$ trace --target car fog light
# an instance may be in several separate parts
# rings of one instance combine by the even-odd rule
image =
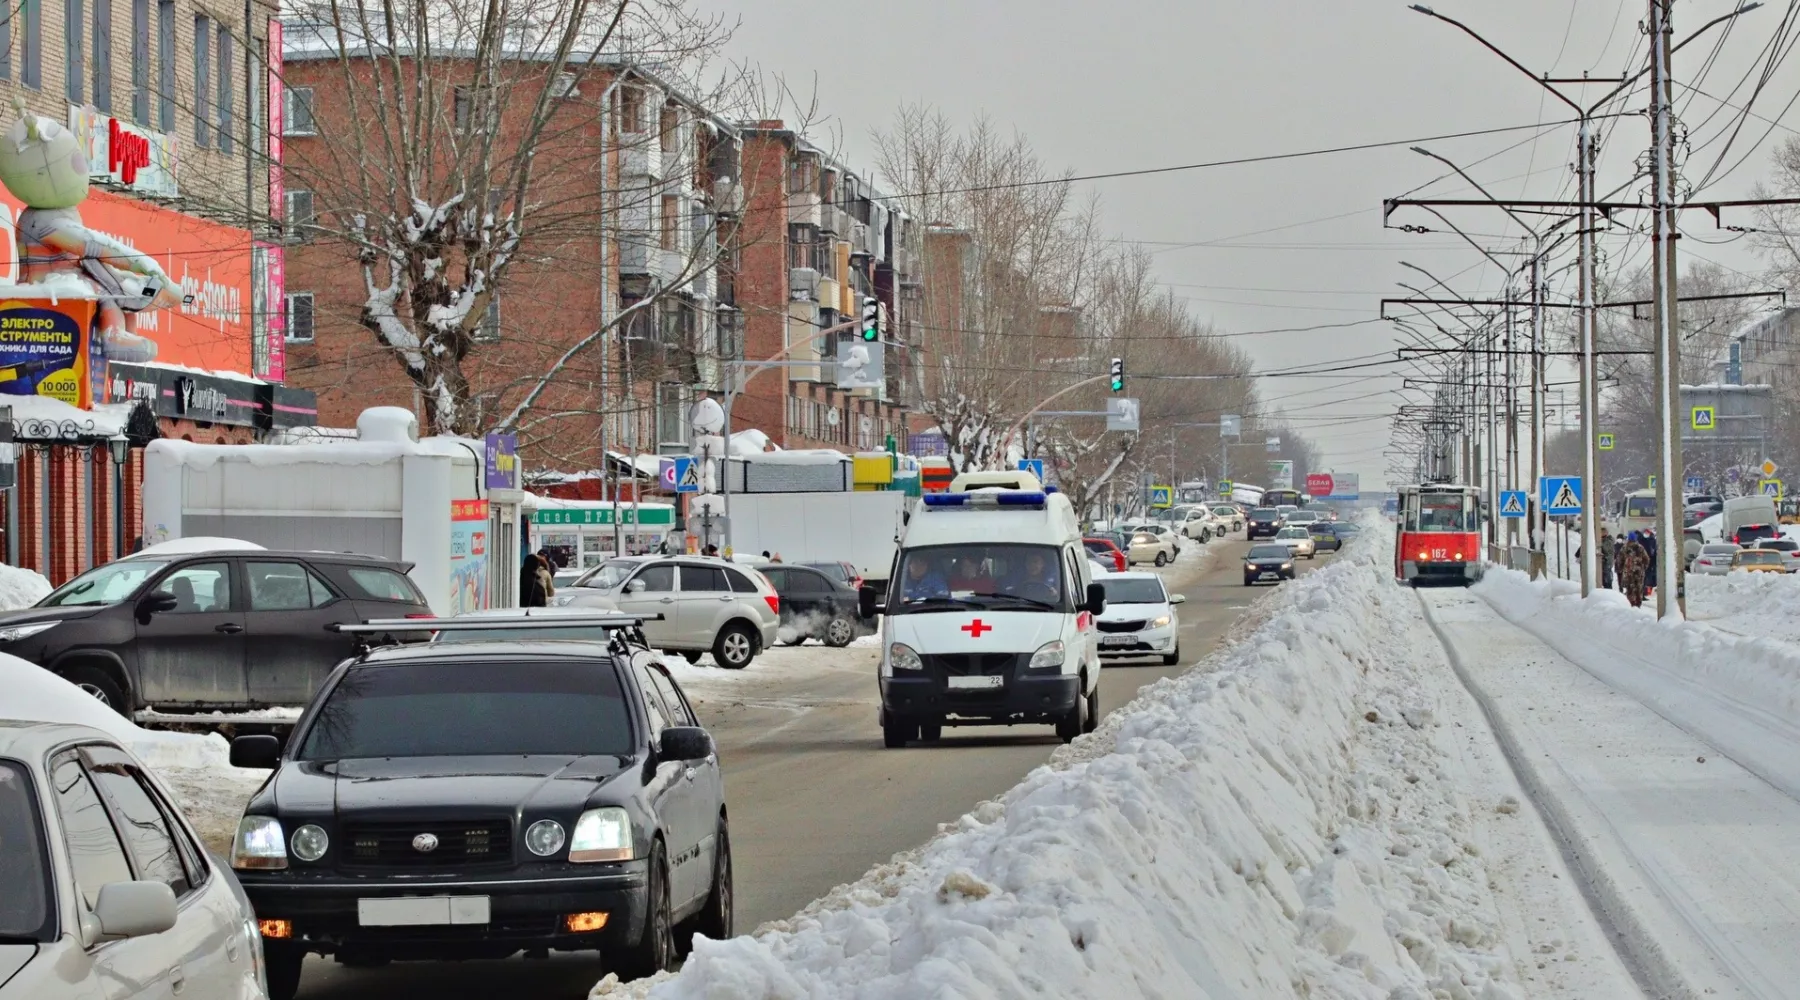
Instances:
[[[591,912],[572,913],[565,915],[564,922],[565,929],[571,933],[586,933],[602,930],[607,925],[609,914],[603,911],[593,911]]]
[[[548,857],[557,853],[562,847],[565,841],[565,830],[556,820],[544,819],[534,823],[527,829],[525,837],[526,846],[531,853],[540,857]]]
[[[270,939],[288,939],[292,937],[292,927],[291,922],[285,919],[263,919],[258,921],[258,930],[262,937]]]
[[[302,826],[295,831],[291,840],[291,848],[294,855],[302,861],[317,862],[326,852],[329,842],[326,832],[318,825],[308,824]]]

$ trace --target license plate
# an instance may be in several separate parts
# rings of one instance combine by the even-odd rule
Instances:
[[[946,679],[947,687],[953,690],[988,690],[1004,687],[1004,677],[1000,675],[982,675],[980,676],[951,676]]]
[[[1105,647],[1115,647],[1134,646],[1138,644],[1138,639],[1136,635],[1114,635],[1101,638],[1101,645]]]
[[[490,899],[486,896],[432,896],[370,899],[358,899],[359,924],[363,926],[483,925],[490,923]]]
[[[1258,577],[1260,579],[1279,579],[1280,574],[1276,572],[1261,572]]]

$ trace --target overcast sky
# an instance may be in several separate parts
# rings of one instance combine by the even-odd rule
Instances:
[[[842,160],[867,170],[872,164],[871,131],[886,126],[899,103],[922,100],[963,121],[981,112],[1026,134],[1048,165],[1082,174],[1175,165],[1554,122],[1570,117],[1545,91],[1455,28],[1396,2],[1317,0],[1197,3],[1185,0],[912,0],[897,4],[841,4],[807,0],[702,0],[743,19],[729,53],[784,75],[797,90],[816,88]],[[1373,320],[1383,295],[1405,294],[1394,282],[1423,280],[1398,262],[1423,266],[1468,295],[1499,292],[1499,272],[1451,234],[1412,235],[1381,228],[1380,203],[1447,174],[1403,143],[1390,148],[1083,184],[1101,197],[1108,227],[1156,252],[1161,281],[1249,351],[1260,369],[1365,362],[1397,344],[1392,327],[1378,322],[1310,332],[1257,332]],[[1464,21],[1535,72],[1615,77],[1643,66],[1645,0],[1437,0],[1435,10]],[[1379,487],[1398,381],[1391,366],[1319,377],[1265,379],[1262,394],[1307,431],[1335,470],[1361,472],[1365,490]],[[1543,132],[1519,131],[1428,142],[1499,197],[1572,198],[1573,125]],[[1773,35],[1789,3],[1773,0],[1676,56],[1676,78],[1727,100]],[[1800,123],[1800,111],[1781,116],[1800,88],[1800,60],[1789,60],[1771,79],[1752,109],[1784,125],[1749,119],[1704,196],[1742,198],[1768,173],[1770,149]],[[1678,90],[1677,109],[1697,148],[1687,169],[1697,180],[1725,144],[1713,138],[1733,120],[1714,99]],[[1627,181],[1650,136],[1642,114],[1610,121],[1600,163],[1602,192]],[[1704,213],[1694,212],[1680,251],[1757,274],[1762,265],[1740,245],[1703,245],[1719,236]],[[1676,39],[1737,5],[1724,0],[1678,0]],[[1496,210],[1463,210],[1454,220],[1471,234],[1519,235]],[[1633,269],[1645,261],[1643,238],[1619,234],[1602,246],[1609,263]],[[1473,193],[1452,176],[1425,190],[1452,197]],[[1610,88],[1573,86],[1597,98]],[[1417,212],[1397,222],[1434,222]],[[1642,112],[1642,90],[1626,107]]]

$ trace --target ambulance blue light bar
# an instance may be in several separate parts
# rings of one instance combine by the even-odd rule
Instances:
[[[1010,508],[1043,509],[1047,502],[1047,494],[1041,491],[1005,490],[984,490],[974,492],[935,494],[928,494],[922,497],[926,506],[940,508]]]

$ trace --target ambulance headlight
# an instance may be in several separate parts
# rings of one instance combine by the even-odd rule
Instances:
[[[889,667],[895,671],[923,671],[923,664],[921,658],[912,648],[902,643],[892,643],[888,651]]]
[[[1065,644],[1060,640],[1053,640],[1040,647],[1034,654],[1029,663],[1028,668],[1033,670],[1059,668],[1063,665],[1065,658]]]

